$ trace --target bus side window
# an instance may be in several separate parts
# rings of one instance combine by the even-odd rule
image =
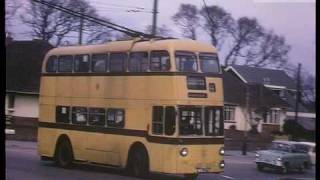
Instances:
[[[87,124],[87,118],[88,120],[87,116],[88,118],[87,108],[85,107],[72,107],[72,124],[79,124],[83,125]]]
[[[56,122],[59,123],[70,123],[70,107],[64,106],[57,106],[56,109]]]
[[[110,72],[125,72],[125,63],[127,58],[127,54],[125,53],[111,53],[110,56],[110,61],[109,59],[110,67]]]
[[[89,125],[98,126],[105,126],[105,109],[103,108],[90,108],[89,111]]]
[[[56,72],[57,70],[58,63],[57,58],[57,56],[50,56],[47,62],[46,67],[46,72]]]
[[[89,70],[89,55],[76,55],[74,58],[74,71],[77,72],[88,72]]]
[[[94,72],[107,72],[105,71],[109,68],[107,68],[107,54],[94,54],[92,55],[91,64],[91,71]]]
[[[58,65],[59,64],[58,66],[59,72],[72,72],[73,66],[73,56],[69,55],[62,55],[64,56],[59,56],[58,61],[59,61]]]
[[[108,109],[107,114],[107,127],[112,127],[123,128],[124,126],[125,117],[124,110],[122,109]]]
[[[161,106],[153,106],[153,110],[152,115],[153,116],[152,121],[152,133],[155,134],[163,134],[163,118],[164,120],[163,114],[164,116],[163,111],[163,107]]]
[[[152,51],[150,57],[150,70],[153,71],[169,71],[170,69],[170,60],[169,53],[166,51]]]
[[[176,116],[175,107],[171,106],[167,106],[165,109],[165,134],[168,135],[173,135],[175,131],[175,124]]]
[[[131,54],[130,52],[129,67],[129,71],[132,72],[146,72],[148,69],[149,64],[148,59],[148,53],[146,52],[132,52]]]

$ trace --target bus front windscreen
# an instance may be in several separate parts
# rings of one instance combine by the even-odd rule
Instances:
[[[201,71],[205,73],[220,73],[219,62],[217,54],[207,53],[200,53],[199,56],[200,63],[201,67]]]
[[[222,108],[212,107],[207,107],[203,108],[199,107],[181,107],[179,110],[179,129],[180,135],[185,136],[222,136],[223,134],[223,125],[222,112]]]

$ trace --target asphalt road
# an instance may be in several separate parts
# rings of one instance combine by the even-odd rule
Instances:
[[[55,179],[63,180],[67,179],[84,180],[92,179],[99,180],[105,180],[109,179],[120,180],[133,180],[138,178],[126,176],[124,171],[115,169],[86,165],[76,165],[71,169],[65,169],[53,166],[53,163],[41,161],[37,153],[37,144],[32,142],[6,141],[6,180],[57,180]],[[225,158],[226,166],[224,174],[202,174],[198,176],[197,180],[255,180],[311,180],[315,179],[315,172],[314,167],[303,174],[299,174],[298,172],[292,172],[286,175],[281,174],[271,171],[260,172],[256,170],[256,167],[253,161],[254,157],[253,153],[249,153],[248,156],[243,156],[236,152],[226,152]],[[175,176],[171,176],[159,174],[152,174],[149,179],[174,179],[181,180],[183,177]]]

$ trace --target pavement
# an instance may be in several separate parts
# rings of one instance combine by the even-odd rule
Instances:
[[[111,179],[120,180],[134,180],[138,179],[126,175],[126,173],[122,170],[115,169],[111,168],[99,167],[88,165],[76,165],[71,169],[65,169],[54,166],[52,162],[41,161],[37,153],[37,142],[17,141],[10,141],[6,140],[6,180],[18,180],[22,179],[27,180],[54,180],[58,179],[61,180],[68,179],[85,180],[89,179],[102,180]],[[315,180],[315,167],[307,171],[303,174],[297,172],[293,172],[285,175],[277,173],[271,170],[267,170],[263,172],[257,171],[254,161],[255,156],[255,152],[249,151],[246,156],[243,156],[241,151],[225,151],[225,161],[226,165],[224,173],[218,174],[202,174],[198,176],[197,180],[277,180]],[[152,174],[149,179],[182,179],[181,176],[173,176],[162,174]]]

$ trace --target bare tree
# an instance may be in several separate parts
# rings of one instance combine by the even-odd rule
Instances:
[[[22,5],[20,4],[22,3],[18,3],[17,0],[5,0],[5,28],[7,33],[9,27],[11,26],[11,22],[14,17],[19,9],[20,9]]]
[[[251,19],[246,17],[242,17],[237,20],[236,29],[235,27],[234,31],[230,31],[231,33],[232,39],[233,39],[231,48],[229,49],[227,54],[224,60],[224,62],[226,66],[232,64],[237,64],[237,62],[241,57],[245,57],[245,54],[242,52],[249,48],[256,45],[256,44],[262,36],[263,34],[263,28],[258,22],[255,18]]]
[[[234,30],[235,22],[230,13],[226,12],[223,8],[216,6],[210,6],[208,7],[203,7],[200,12],[205,21],[203,27],[204,30],[207,31],[210,36],[212,45],[217,46],[219,45],[217,44],[222,44],[222,42],[226,37],[230,33]]]
[[[156,34],[159,36],[165,37],[169,37],[173,35],[170,34],[172,34],[171,30],[165,25],[164,24],[162,25],[161,26],[156,28]],[[148,25],[146,28],[145,32],[151,34],[152,30],[152,25]]]
[[[287,64],[288,57],[288,53],[290,50],[290,46],[286,44],[285,38],[282,36],[277,35],[272,31],[266,31],[268,32],[263,32],[259,39],[245,52],[245,56],[244,63],[245,65],[249,65],[257,67],[263,67],[267,66],[272,67],[279,69],[283,67]]]
[[[176,25],[180,26],[181,29],[184,37],[196,40],[196,30],[200,24],[199,21],[200,19],[198,10],[196,6],[195,5],[187,4],[181,4],[177,13],[173,16],[172,15],[172,19]]]

